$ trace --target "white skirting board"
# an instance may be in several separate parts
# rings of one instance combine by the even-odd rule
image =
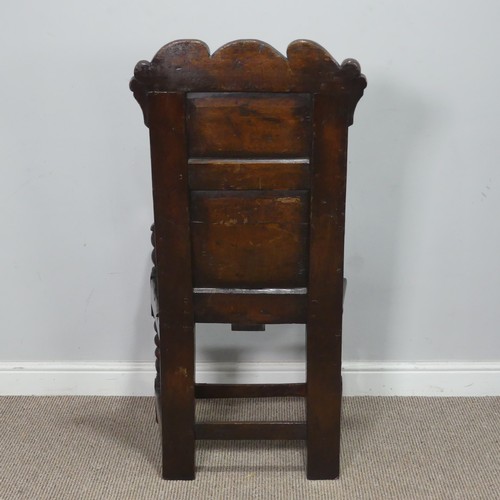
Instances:
[[[431,362],[413,363],[379,362],[343,362],[343,395],[351,396],[500,396],[500,362],[487,363],[481,362]],[[148,396],[153,394],[154,364],[145,362],[0,362],[0,395],[91,395],[114,396]],[[304,363],[284,362],[277,363],[197,363],[196,382],[223,383],[268,383],[305,382]]]

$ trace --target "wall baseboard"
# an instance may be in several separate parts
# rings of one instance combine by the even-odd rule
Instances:
[[[429,362],[413,363],[379,362],[343,362],[344,395],[349,396],[500,396],[500,362]],[[153,394],[154,364],[145,362],[0,362],[0,395],[91,395],[114,396],[148,396]],[[275,363],[197,363],[197,381],[212,383],[268,383],[301,382],[305,380],[304,364],[293,362]]]

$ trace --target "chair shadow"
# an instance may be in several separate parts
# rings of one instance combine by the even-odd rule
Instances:
[[[242,473],[288,471],[305,471],[306,460],[305,441],[265,441],[261,440],[253,441],[240,440],[236,441],[215,441],[201,440],[196,442],[196,471],[201,472],[235,472]],[[216,453],[229,457],[227,463],[212,464],[212,458]],[[291,463],[290,454],[292,454],[295,463]],[[248,455],[252,455],[252,459],[248,460]]]
[[[112,440],[121,444],[124,448],[135,451],[145,458],[160,477],[161,473],[161,444],[159,427],[156,422],[154,391],[154,371],[147,382],[149,395],[144,397],[144,380],[136,380],[137,374],[131,377],[129,387],[125,388],[125,394],[140,394],[142,395],[113,397],[111,412],[108,405],[102,412],[99,404],[91,416],[87,414],[80,422],[103,436],[104,440]],[[141,362],[145,361],[151,364],[151,370],[154,370],[155,351],[153,319],[151,315],[151,303],[150,276],[152,264],[149,252],[145,260],[144,278],[142,283],[141,300],[137,308],[135,318],[135,329],[138,333],[129,358],[134,362]],[[148,230],[146,237],[150,238]]]
[[[364,97],[359,103],[351,133],[349,158],[354,164],[348,171],[346,247],[346,276],[349,281],[345,304],[343,346],[343,361],[402,361],[397,348],[404,342],[404,333],[398,327],[398,301],[405,286],[403,271],[409,266],[418,267],[418,262],[408,262],[406,240],[419,241],[428,221],[422,215],[421,206],[425,205],[432,174],[427,163],[418,164],[418,158],[438,141],[444,126],[443,117],[447,115],[440,101],[430,101],[428,96],[419,95],[414,88],[407,88],[382,79],[369,83]],[[343,412],[342,431],[343,467],[348,469],[364,451],[378,421],[377,404],[368,416],[348,410]],[[346,379],[343,393],[364,394],[367,387],[359,387]],[[431,138],[433,144],[426,144]]]
[[[148,397],[115,397],[111,409],[109,405],[97,405],[91,415],[86,411],[84,415],[73,415],[70,422],[76,427],[83,426],[102,437],[103,441],[113,441],[125,449],[134,451],[143,457],[157,476],[161,478],[161,439],[158,425],[155,421],[154,398]],[[284,470],[288,472],[305,472],[307,460],[306,442],[302,440],[293,441],[199,440],[196,444],[196,471],[223,472],[263,473]],[[351,412],[347,416],[344,409],[341,430],[341,471],[348,471],[358,456],[363,454],[363,449],[369,438],[377,414],[372,414],[370,420]],[[220,455],[227,457],[227,462],[222,463]],[[244,400],[235,403],[245,405]],[[220,456],[214,462],[214,455]]]
[[[364,415],[358,413],[354,413],[351,408],[345,408],[349,405],[344,397],[341,424],[341,474],[348,471],[356,461],[359,456],[363,456],[367,444],[371,439],[370,437],[373,431],[377,417],[376,413],[372,412],[368,418]]]
[[[104,397],[108,401],[112,398],[111,405],[95,405],[91,414],[86,409],[81,415],[73,414],[70,418],[70,423],[77,429],[83,427],[95,434],[102,437],[103,443],[111,441],[129,451],[135,451],[146,460],[159,475],[161,473],[160,468],[161,446],[159,429],[155,421],[154,398],[133,396],[129,397]]]

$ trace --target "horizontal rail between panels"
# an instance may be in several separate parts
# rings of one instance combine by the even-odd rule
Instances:
[[[207,158],[203,157],[197,158],[192,157],[188,159],[188,164],[192,165],[201,164],[205,165],[216,164],[226,164],[230,165],[237,164],[302,164],[310,165],[310,161],[309,158],[257,158],[253,159],[243,158],[245,159],[237,158]]]
[[[237,288],[193,288],[193,292],[196,294],[231,294],[254,295],[307,295],[307,288],[302,287],[300,288],[265,288],[261,289]]]

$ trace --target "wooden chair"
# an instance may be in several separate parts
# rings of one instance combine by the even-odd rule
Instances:
[[[207,45],[197,40],[179,40],[162,47],[151,62],[138,62],[130,86],[142,109],[150,133],[154,210],[152,286],[157,350],[157,416],[162,430],[163,477],[167,479],[194,479],[195,439],[299,439],[307,441],[307,478],[312,479],[338,478],[341,400],[341,352],[347,133],[356,105],[367,83],[356,61],[350,59],[339,65],[325,50],[313,42],[301,40],[289,44],[286,58],[267,44],[254,40],[241,40],[227,44],[210,56]],[[263,329],[265,324],[301,323],[306,325],[307,372],[305,384],[224,385],[195,383],[195,323],[229,323],[237,330]],[[306,398],[306,422],[255,422],[195,423],[195,398],[258,397],[267,396],[298,396]]]

